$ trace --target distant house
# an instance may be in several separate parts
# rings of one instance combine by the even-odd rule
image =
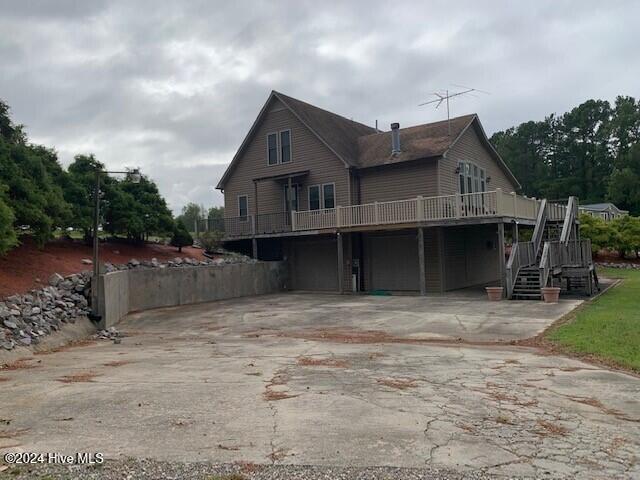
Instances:
[[[587,204],[578,206],[581,213],[585,213],[595,217],[601,218],[607,221],[622,217],[628,215],[628,211],[619,209],[617,206],[612,203],[598,203],[594,204]]]
[[[539,270],[540,257],[550,261],[564,257],[551,253],[567,244],[553,246],[545,258],[541,257],[545,240],[555,240],[543,232],[550,223],[563,225],[564,243],[577,238],[577,209],[515,194],[520,185],[488,139],[476,114],[401,129],[396,122],[383,132],[273,90],[217,186],[225,195],[224,239],[229,246],[265,260],[285,259],[289,264],[291,289],[344,292],[374,291],[441,292],[479,285],[503,284],[509,296],[540,298],[540,285],[522,275],[544,271],[543,286],[558,272],[558,264]],[[505,257],[505,229],[509,229],[517,244],[518,228],[535,228],[535,239],[511,250],[509,262]]]

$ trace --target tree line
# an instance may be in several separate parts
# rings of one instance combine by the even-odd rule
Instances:
[[[51,238],[56,230],[71,228],[82,232],[86,240],[93,238],[94,192],[96,169],[104,170],[104,165],[95,159],[94,155],[77,155],[66,170],[62,167],[54,150],[45,146],[30,143],[22,125],[14,124],[10,118],[8,105],[0,100],[0,254],[5,253],[18,244],[20,234],[29,234],[42,246]],[[143,241],[151,235],[170,235],[177,228],[172,215],[154,181],[143,175],[139,183],[134,183],[125,178],[113,178],[101,172],[100,222],[105,232],[117,236],[122,236],[134,241]]]
[[[640,102],[629,96],[618,96],[613,105],[604,100],[588,100],[570,111],[560,115],[551,114],[542,121],[530,121],[494,134],[490,140],[521,184],[523,193],[530,196],[559,200],[573,195],[578,197],[581,203],[596,203],[610,201],[634,215],[640,215]]]

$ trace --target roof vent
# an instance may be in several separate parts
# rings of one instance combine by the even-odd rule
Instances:
[[[401,152],[400,145],[399,123],[392,123],[391,125],[392,141],[392,155],[396,155],[400,153]]]

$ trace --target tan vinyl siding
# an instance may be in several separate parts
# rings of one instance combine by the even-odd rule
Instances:
[[[487,225],[444,228],[445,273],[446,290],[450,290],[496,282],[500,280],[499,255],[497,245],[497,224]]]
[[[238,216],[238,195],[249,195],[249,214],[255,214],[255,196],[253,179],[257,178],[309,170],[309,175],[302,180],[299,196],[300,201],[299,210],[308,209],[308,185],[335,183],[336,205],[348,205],[348,173],[342,161],[334,154],[287,109],[278,101],[274,100],[237,163],[226,182],[224,192],[226,213],[227,217]],[[275,213],[284,211],[283,181],[264,180],[258,183],[258,205],[259,213]],[[291,140],[292,162],[269,166],[267,162],[267,134],[291,129]]]
[[[437,196],[437,161],[427,159],[390,166],[367,169],[359,171],[360,179],[361,203],[381,202],[413,198],[420,195],[425,196]]]
[[[516,190],[516,186],[510,180],[494,158],[488,151],[486,146],[482,143],[474,126],[472,125],[464,132],[459,140],[449,151],[446,156],[439,160],[439,181],[440,195],[448,195],[459,193],[458,175],[455,172],[459,161],[466,161],[474,163],[480,167],[485,169],[488,177],[491,177],[491,181],[487,185],[487,190],[490,191],[499,188],[506,192],[511,192]]]

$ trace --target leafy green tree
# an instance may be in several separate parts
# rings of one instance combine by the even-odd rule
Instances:
[[[612,240],[613,230],[610,223],[604,221],[603,219],[586,214],[580,214],[580,233],[583,238],[587,238],[591,240],[593,254],[597,254],[600,250],[612,248]]]
[[[151,235],[165,235],[173,232],[174,223],[173,218],[164,198],[161,196],[155,183],[146,176],[142,176],[140,183],[136,184],[127,179],[117,180],[112,179],[110,184],[105,187],[105,218],[104,229],[114,235],[123,235],[131,240],[140,242],[146,240]]]
[[[216,207],[210,207],[208,211],[208,219],[211,220],[219,220],[224,218],[224,206],[220,206]]]
[[[625,216],[620,218],[616,219],[611,222],[612,232],[612,246],[619,254],[622,259],[629,252],[634,252],[637,258],[639,257],[640,247],[640,217]]]
[[[178,220],[176,223],[174,231],[170,243],[173,246],[177,247],[179,252],[182,252],[182,248],[185,246],[191,246],[193,243],[193,239],[186,227],[182,221]]]
[[[96,170],[104,171],[104,165],[96,160],[93,154],[87,155],[76,155],[73,162],[68,168],[68,174],[64,184],[64,198],[71,206],[71,215],[68,226],[83,231],[85,241],[90,242],[93,237],[94,193],[96,178]],[[111,184],[111,180],[105,173],[101,173],[100,183],[102,191]],[[103,195],[100,203],[101,221],[104,217],[105,203]]]
[[[207,213],[204,207],[193,202],[190,202],[182,208],[181,214],[176,219],[182,221],[186,228],[190,231],[195,231],[196,222],[206,217]],[[201,229],[201,225],[199,222],[199,230]]]
[[[582,203],[596,203],[608,199],[634,214],[640,214],[640,195],[637,185],[640,178],[640,103],[633,98],[619,96],[613,107],[604,100],[589,100],[568,112],[558,116],[550,115],[542,121],[530,121],[494,134],[491,139],[497,150],[522,184],[522,191],[527,195],[561,200],[573,195],[578,196]]]
[[[6,203],[4,197],[4,192],[6,188],[0,183],[0,255],[4,255],[10,249],[17,245],[17,237],[13,225],[14,217],[13,212],[10,207]]]
[[[41,246],[52,236],[52,231],[67,224],[71,214],[71,208],[64,198],[62,185],[66,175],[60,164],[54,151],[45,147],[28,144],[21,126],[14,125],[8,115],[8,107],[0,101],[0,180],[6,187],[6,203],[14,212],[14,226],[30,231]]]

